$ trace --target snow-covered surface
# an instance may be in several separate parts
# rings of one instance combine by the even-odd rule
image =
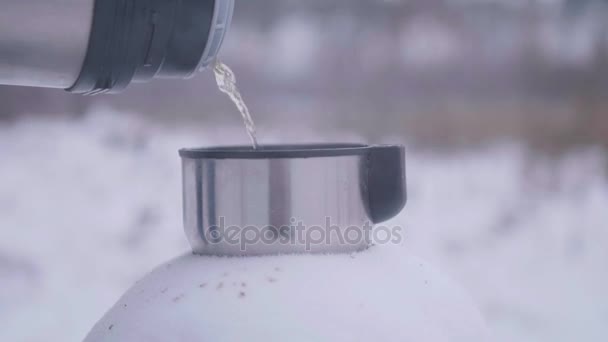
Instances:
[[[80,341],[97,321],[134,282],[156,266],[186,251],[188,247],[181,228],[181,187],[177,148],[233,142],[244,143],[247,138],[241,128],[201,127],[179,129],[150,124],[134,115],[120,115],[100,111],[78,120],[24,119],[14,124],[0,125],[0,341]],[[406,231],[403,249],[432,263],[461,283],[478,304],[498,341],[602,341],[608,337],[608,192],[602,167],[606,163],[599,151],[583,151],[551,163],[531,157],[515,146],[502,146],[480,151],[447,155],[410,152],[408,159],[408,180],[410,200],[405,211],[390,224],[402,224]],[[317,140],[307,132],[294,133],[260,127],[264,142]]]
[[[366,251],[349,255],[272,256],[243,258],[222,258],[187,255],[162,265],[132,288],[93,329],[85,342],[176,341],[216,341],[220,342],[249,341],[281,342],[286,341],[348,342],[376,340],[390,342],[415,341],[450,342],[489,341],[487,329],[475,304],[458,286],[417,258],[409,256],[398,246],[377,246]]]

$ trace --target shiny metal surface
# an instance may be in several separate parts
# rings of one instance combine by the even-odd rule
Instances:
[[[67,88],[73,85],[79,74],[85,57],[93,15],[94,0],[1,0],[0,5],[0,84],[36,86],[54,88]]]
[[[352,230],[370,228],[370,220],[366,211],[361,188],[362,179],[361,168],[363,155],[350,156],[272,159],[197,159],[183,158],[184,227],[189,241],[195,253],[217,255],[258,255],[288,253],[329,253],[358,251],[368,247],[369,239],[364,236],[358,240]],[[249,232],[266,230],[267,238],[256,239],[250,234],[236,244],[227,242],[224,234],[229,226],[244,229],[251,227]],[[333,238],[319,242],[320,230],[326,231],[329,226],[333,227]],[[350,239],[339,239],[336,234],[344,234],[350,228]],[[296,234],[305,235],[304,239],[297,238]],[[220,238],[212,233],[219,230]]]

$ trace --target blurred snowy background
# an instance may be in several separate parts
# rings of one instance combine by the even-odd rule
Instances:
[[[362,141],[372,143],[406,143],[409,149],[408,164],[410,195],[409,207],[395,222],[407,228],[406,244],[411,252],[431,261],[462,284],[473,296],[499,341],[605,341],[608,337],[608,65],[608,2],[599,0],[411,0],[407,1],[329,0],[238,0],[234,23],[222,52],[225,62],[233,67],[257,123],[261,142]],[[0,341],[79,341],[124,290],[154,266],[188,249],[181,227],[180,167],[177,148],[248,142],[239,117],[227,98],[217,92],[209,71],[189,81],[165,81],[133,86],[120,96],[79,97],[52,90],[0,87]]]

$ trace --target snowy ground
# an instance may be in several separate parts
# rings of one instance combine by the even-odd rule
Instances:
[[[186,251],[188,247],[181,229],[181,190],[178,148],[231,142],[232,137],[239,136],[239,142],[246,142],[245,134],[232,128],[170,129],[150,124],[136,117],[99,112],[77,121],[34,119],[25,119],[11,125],[0,126],[0,341],[80,341],[92,326],[129,286],[154,266]],[[608,337],[608,191],[602,170],[604,161],[598,151],[582,151],[549,164],[530,158],[516,146],[500,146],[481,151],[448,155],[410,152],[408,163],[410,198],[407,210],[393,222],[405,226],[407,234],[406,244],[412,252],[434,263],[466,287],[478,303],[498,341],[605,341]],[[267,131],[263,133],[266,142],[280,141],[283,133]],[[308,135],[304,132],[294,140]]]

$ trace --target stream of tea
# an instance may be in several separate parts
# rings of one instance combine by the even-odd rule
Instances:
[[[251,141],[253,148],[257,150],[258,145],[255,125],[249,110],[244,101],[236,85],[236,78],[233,71],[226,65],[217,59],[214,65],[214,71],[217,84],[220,91],[228,95],[235,105],[241,114],[249,137]]]

